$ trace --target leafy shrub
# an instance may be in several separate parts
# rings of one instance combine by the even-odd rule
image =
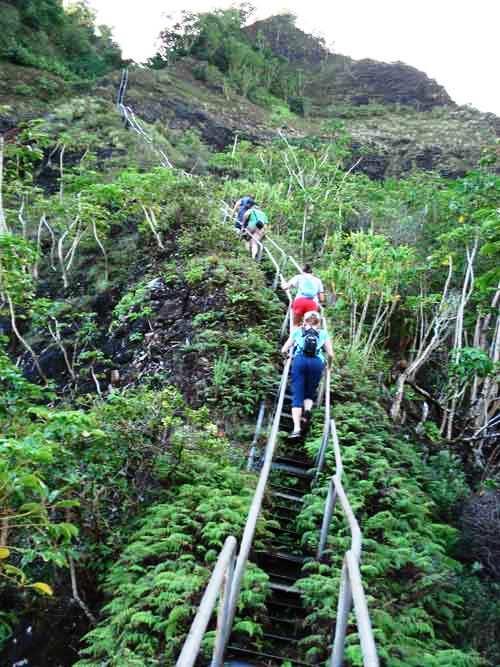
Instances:
[[[27,84],[21,83],[14,87],[14,92],[16,95],[29,96],[33,96],[35,92],[33,88]]]
[[[451,508],[464,491],[463,477],[454,478],[454,458],[436,461],[437,469],[422,463],[415,442],[392,433],[386,414],[376,402],[377,389],[365,380],[362,392],[353,379],[353,391],[348,400],[337,401],[334,409],[345,468],[344,484],[363,532],[363,560],[361,568],[365,590],[369,596],[369,607],[380,657],[390,667],[406,665],[480,665],[480,660],[473,650],[459,650],[460,633],[466,622],[463,596],[456,590],[456,584],[464,569],[451,556],[458,534],[455,528],[440,522],[442,507]],[[307,621],[311,628],[311,637],[306,642],[308,655],[323,657],[324,643],[320,638],[329,630],[336,613],[337,594],[342,557],[350,542],[348,526],[339,512],[332,522],[330,550],[326,563],[305,565],[305,578],[297,583],[310,610]],[[304,544],[311,549],[316,548],[326,492],[327,476],[307,499],[299,519]],[[362,665],[358,636],[353,632],[348,639],[347,655],[351,665]],[[427,493],[428,475],[432,480],[429,487],[440,504],[439,510]],[[449,482],[438,490],[439,469]],[[335,466],[331,449],[326,457],[329,471]],[[313,454],[321,442],[320,438],[309,445]],[[342,381],[340,397],[348,387]]]
[[[0,3],[0,21],[2,25],[2,35],[0,39],[0,57],[21,65],[36,67],[53,73],[67,79],[74,79],[78,76],[93,77],[104,74],[108,70],[121,64],[121,56],[119,48],[112,40],[110,30],[103,26],[97,35],[94,15],[90,9],[82,3],[72,6],[65,11],[61,3],[56,0],[46,0],[42,3],[30,2],[18,3],[16,9],[6,3]]]
[[[186,437],[188,433],[179,434],[175,464],[172,454],[167,454],[159,464],[159,473],[171,483],[176,481],[166,498],[149,510],[116,564],[112,567],[106,580],[106,588],[112,600],[104,607],[104,620],[86,636],[87,646],[82,653],[85,657],[77,666],[94,665],[96,661],[116,666],[132,660],[139,665],[156,664],[160,655],[169,663],[173,662],[186,634],[215,559],[227,535],[241,533],[253,492],[250,477],[245,477],[238,468],[230,464],[226,445],[214,436],[209,424],[205,424],[200,435],[198,449]],[[267,576],[252,565],[245,574],[237,622],[258,628],[256,620],[262,610],[267,591]],[[257,542],[267,535],[266,522],[259,522]]]

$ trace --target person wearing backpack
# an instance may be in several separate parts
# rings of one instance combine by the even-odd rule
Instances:
[[[296,275],[287,282],[283,281],[281,285],[282,289],[287,290],[294,286],[297,290],[295,298],[292,304],[293,320],[294,327],[299,326],[305,313],[311,311],[318,311],[320,304],[324,302],[324,290],[322,280],[314,275],[309,264],[305,264],[301,273]]]
[[[245,195],[238,200],[235,205],[232,212],[233,216],[235,220],[235,228],[240,231],[242,230],[243,226],[243,222],[245,214],[255,203],[254,197],[250,195]]]
[[[249,238],[248,245],[249,250],[253,259],[257,259],[260,247],[260,243],[265,234],[265,227],[268,223],[267,215],[254,202],[243,215],[243,228],[247,233]]]
[[[294,329],[282,348],[282,353],[286,355],[293,346],[294,353],[291,371],[293,432],[288,439],[297,439],[301,437],[302,422],[305,426],[309,422],[313,403],[316,398],[317,389],[325,366],[325,352],[329,362],[333,359],[333,351],[331,340],[326,332],[320,328],[321,321],[319,315],[315,310],[305,313],[302,327]]]

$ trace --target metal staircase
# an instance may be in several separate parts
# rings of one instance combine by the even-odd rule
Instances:
[[[306,558],[302,548],[296,522],[302,507],[304,494],[309,492],[314,476],[313,470],[314,462],[308,459],[302,442],[289,442],[281,435],[271,469],[268,484],[268,491],[264,504],[267,512],[279,525],[265,549],[250,551],[250,559],[268,574],[271,594],[266,602],[266,613],[263,636],[256,642],[249,642],[246,636],[231,635],[226,652],[226,665],[246,664],[261,667],[277,667],[287,661],[291,666],[308,664],[301,660],[300,640],[304,637],[303,621],[305,614],[300,594],[294,583],[301,577],[301,570]],[[290,414],[291,395],[286,392],[280,420],[280,432],[290,431]]]
[[[202,640],[219,599],[215,643],[210,667],[292,667],[311,664],[302,655],[300,641],[307,633],[303,623],[306,612],[302,605],[300,593],[295,585],[301,574],[301,568],[307,556],[303,552],[296,522],[305,494],[309,492],[322,470],[328,445],[332,438],[337,469],[330,482],[316,558],[321,559],[325,550],[331,518],[337,498],[351,531],[351,548],[346,552],[340,582],[337,617],[331,621],[335,637],[328,664],[332,667],[342,666],[349,611],[353,608],[361,645],[364,667],[379,667],[378,658],[359,569],[361,550],[361,532],[342,484],[342,458],[334,421],[330,414],[330,370],[326,370],[321,393],[324,407],[323,438],[316,461],[309,461],[302,442],[289,442],[285,433],[291,431],[289,377],[291,357],[285,362],[276,396],[274,412],[266,445],[261,457],[257,453],[257,446],[264,413],[263,405],[259,411],[255,436],[250,449],[249,468],[261,468],[237,557],[235,537],[229,536],[220,554],[175,667],[189,667],[206,665],[198,658]],[[269,575],[270,594],[267,600],[263,636],[256,641],[231,631],[244,572],[249,558]],[[252,548],[256,524],[264,502],[269,514],[280,523],[270,543],[262,550]],[[279,263],[265,243],[261,248],[276,269],[275,287],[288,260],[299,268],[297,262],[272,241],[281,254]],[[290,319],[290,308],[282,328],[284,334]]]

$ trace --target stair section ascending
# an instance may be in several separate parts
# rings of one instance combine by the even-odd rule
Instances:
[[[257,640],[232,632],[226,654],[225,664],[229,667],[280,667],[285,664],[292,667],[311,664],[304,660],[302,648],[300,642],[308,633],[304,626],[305,609],[302,604],[300,593],[295,584],[301,577],[302,564],[311,556],[304,554],[296,523],[303,504],[303,496],[309,492],[313,476],[313,462],[308,459],[302,442],[290,441],[282,435],[277,453],[273,461],[271,474],[269,479],[266,505],[267,513],[280,526],[275,528],[273,537],[264,549],[251,551],[251,560],[269,575],[271,593],[267,600],[263,636]],[[291,430],[289,395],[281,417],[280,428],[284,433]]]

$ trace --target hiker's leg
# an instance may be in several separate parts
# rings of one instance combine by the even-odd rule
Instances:
[[[296,298],[292,303],[293,323],[293,328],[299,327],[301,323],[303,315],[300,305],[300,300]]]
[[[302,407],[293,407],[292,410],[293,428],[293,432],[298,434],[301,430]]]
[[[301,424],[302,408],[304,400],[304,390],[305,372],[303,356],[299,355],[293,359],[291,378],[292,376],[292,415],[295,433],[299,432]]]
[[[251,251],[252,259],[257,259],[258,254],[259,250],[259,246],[256,240],[254,239],[253,238],[251,242],[251,246],[252,250]]]
[[[310,410],[314,401],[316,398],[317,389],[323,372],[324,362],[318,357],[311,357],[307,359],[307,370],[304,391],[304,407],[306,410]],[[306,407],[306,399],[308,403]]]

